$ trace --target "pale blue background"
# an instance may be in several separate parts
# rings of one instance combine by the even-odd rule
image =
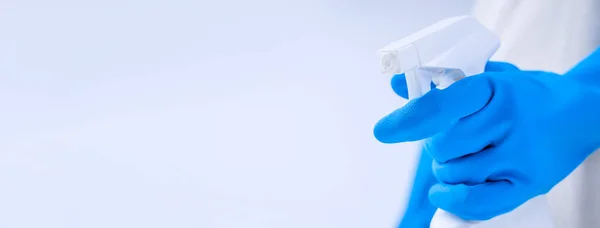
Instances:
[[[167,1],[117,0],[78,1],[74,0],[3,0],[0,9],[0,228],[154,227],[253,228],[356,228],[393,226],[401,213],[415,155],[412,145],[382,145],[372,137],[372,126],[382,116],[404,103],[389,90],[389,78],[379,74],[375,50],[422,27],[445,17],[467,13],[473,1],[331,0],[235,0],[213,1],[171,0]]]

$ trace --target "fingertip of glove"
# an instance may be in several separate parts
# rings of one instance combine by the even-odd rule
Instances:
[[[391,85],[392,89],[397,95],[402,97],[406,99],[408,99],[408,91],[405,76],[404,74],[399,74],[392,77],[391,81]]]
[[[395,143],[393,139],[392,135],[395,131],[389,125],[391,124],[387,118],[382,118],[384,119],[379,120],[375,126],[374,125],[373,134],[374,136],[379,142],[388,144]],[[395,132],[396,134],[399,132]]]
[[[466,200],[467,194],[467,186],[462,184],[454,185],[450,185],[439,183],[434,185],[430,188],[428,196],[431,203],[437,207],[451,212],[459,210],[461,206],[463,206]]]

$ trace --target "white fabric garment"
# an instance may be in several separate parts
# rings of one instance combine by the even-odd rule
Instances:
[[[594,0],[505,0],[501,1],[477,0],[474,9],[474,14],[482,23],[500,35],[502,42],[501,46],[493,60],[505,61],[513,63],[523,69],[529,69],[550,71],[558,73],[564,73],[595,49],[600,43],[600,1]],[[600,173],[600,153],[595,153],[580,167],[550,192],[549,197],[555,223],[557,228],[579,228],[600,227],[600,220],[594,217],[600,214],[600,193],[596,193],[600,185],[600,181],[597,177]]]

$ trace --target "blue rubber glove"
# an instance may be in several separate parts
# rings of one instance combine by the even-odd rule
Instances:
[[[435,206],[450,212],[466,220],[487,220],[514,209],[533,197],[546,193],[576,168],[591,153],[600,146],[600,88],[583,83],[570,77],[563,77],[549,72],[517,71],[502,72],[488,72],[460,80],[444,90],[435,89],[417,99],[412,100],[377,123],[374,132],[377,139],[385,143],[397,143],[425,139],[425,151],[433,158],[432,171],[438,182],[429,189],[429,200]]]
[[[433,174],[431,166],[432,162],[432,158],[424,151],[421,152],[412,186],[412,188],[406,209],[398,227],[401,228],[428,228],[432,218],[437,208],[429,202],[428,194],[429,190],[437,181]],[[402,74],[392,78],[391,84],[394,92],[405,99],[408,99],[408,94],[405,76]],[[486,66],[485,72],[494,72],[517,71],[518,68],[510,64],[499,62],[489,62]],[[431,88],[434,88],[433,83]]]

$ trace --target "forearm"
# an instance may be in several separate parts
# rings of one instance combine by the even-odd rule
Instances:
[[[600,48],[597,48],[594,52],[589,55],[568,72],[565,76],[571,78],[584,84],[596,87],[600,87]]]

